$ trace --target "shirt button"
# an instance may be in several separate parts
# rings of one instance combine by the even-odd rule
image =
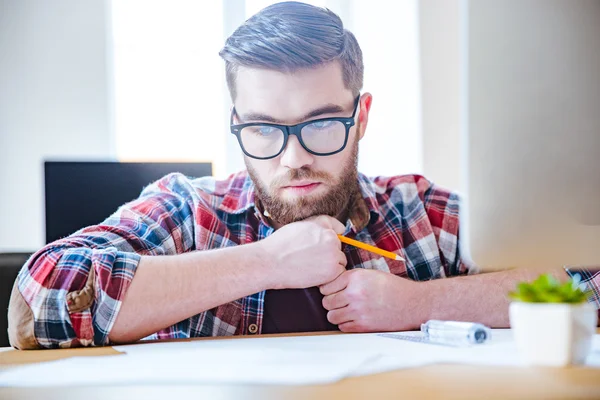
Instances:
[[[258,328],[257,324],[253,324],[255,323],[249,325],[248,330],[250,334],[256,334],[258,332]]]

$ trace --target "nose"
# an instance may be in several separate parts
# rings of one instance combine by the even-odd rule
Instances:
[[[298,139],[295,135],[290,135],[286,147],[283,152],[281,158],[281,165],[288,168],[293,169],[299,169],[305,166],[308,166],[312,164],[314,160],[314,156],[305,150],[300,143]]]

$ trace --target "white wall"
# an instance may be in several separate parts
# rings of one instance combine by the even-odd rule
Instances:
[[[112,119],[109,93],[111,82],[107,59],[107,6],[104,0],[0,0],[0,251],[23,250],[37,250],[44,242],[43,187],[43,160],[68,158],[79,159],[102,159],[113,156],[112,135]]]

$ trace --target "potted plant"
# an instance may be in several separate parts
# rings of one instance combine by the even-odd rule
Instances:
[[[579,275],[562,284],[550,275],[542,275],[530,283],[523,282],[518,284],[516,290],[509,295],[513,301],[510,305],[509,312],[510,323],[519,352],[527,364],[532,365],[555,366],[563,366],[575,364],[583,364],[590,351],[592,338],[596,330],[598,317],[596,308],[587,301],[591,293],[581,284]]]

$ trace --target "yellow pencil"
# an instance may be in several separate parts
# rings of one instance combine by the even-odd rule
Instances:
[[[344,243],[360,248],[364,250],[369,251],[382,256],[395,260],[406,261],[401,257],[392,252],[387,251],[368,244],[363,243],[359,241],[352,239],[346,237],[338,234],[338,238]]]

